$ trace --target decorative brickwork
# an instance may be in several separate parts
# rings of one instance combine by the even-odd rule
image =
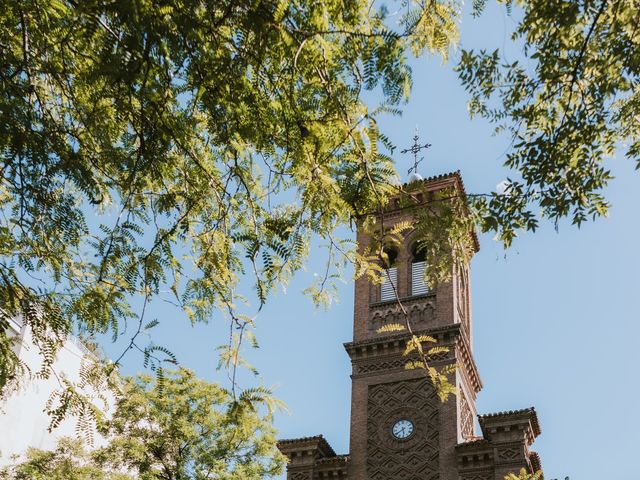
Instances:
[[[369,386],[368,398],[367,449],[368,453],[367,464],[367,475],[370,480],[400,479],[405,480],[429,480],[438,478],[439,459],[438,438],[439,427],[438,420],[438,399],[432,386],[427,379],[420,379]],[[392,433],[393,424],[400,419],[407,419],[413,423],[414,431],[407,439],[399,440]]]
[[[463,480],[493,480],[494,478],[493,472],[485,472],[483,473],[474,473],[467,475],[461,476],[460,479]]]
[[[470,439],[474,438],[474,420],[473,415],[471,409],[463,392],[461,391],[459,395],[460,403],[460,416],[461,434],[464,439]]]
[[[404,369],[407,360],[403,357],[394,357],[386,360],[374,362],[362,363],[354,365],[354,373],[359,375],[392,370]]]
[[[290,476],[290,480],[311,480],[311,475],[307,472],[293,472]]]
[[[436,312],[435,297],[429,296],[427,297],[407,298],[402,300],[403,305],[409,315],[412,328],[417,329],[424,329],[433,326]],[[386,325],[393,324],[404,324],[404,316],[397,302],[387,302],[370,306],[370,318],[369,327],[372,332],[377,332],[377,330]]]
[[[467,332],[470,333],[470,321],[468,313],[468,299],[467,295],[468,291],[468,272],[466,267],[459,267],[457,270],[456,281],[457,299],[456,303],[457,307],[457,311],[460,322],[464,325]]]
[[[502,460],[511,460],[515,459],[520,456],[521,456],[521,452],[520,449],[516,448],[507,447],[505,448],[498,449],[498,458]]]
[[[396,355],[380,359],[376,358],[368,361],[361,361],[354,363],[354,367],[353,371],[354,375],[363,375],[375,373],[380,373],[390,371],[404,370],[408,361],[414,361],[419,360],[419,357],[414,357],[408,358],[401,355]],[[439,352],[429,355],[429,362],[440,362],[454,359],[455,351],[455,345],[449,345],[439,344],[439,346],[446,346],[450,350]]]

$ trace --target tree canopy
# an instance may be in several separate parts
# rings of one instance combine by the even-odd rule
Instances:
[[[142,480],[201,480],[222,478],[232,480],[268,478],[283,471],[284,459],[277,449],[275,434],[271,421],[274,410],[278,406],[268,390],[257,388],[246,390],[236,397],[218,385],[199,380],[192,371],[181,369],[167,374],[154,381],[151,377],[142,375],[134,379],[127,379],[122,394],[117,403],[113,417],[103,425],[103,431],[110,440],[109,445],[97,452],[96,456],[102,464],[135,472]]]
[[[498,131],[507,131],[512,137],[512,146],[507,155],[506,165],[515,174],[505,194],[479,199],[476,206],[482,215],[481,225],[484,230],[496,230],[507,246],[520,229],[536,230],[541,215],[556,222],[568,216],[575,225],[606,214],[610,206],[602,192],[613,177],[605,162],[619,151],[640,166],[640,5],[635,0],[550,0],[505,1],[517,23],[511,40],[523,47],[519,61],[507,62],[502,51],[463,51],[458,68],[462,82],[471,95],[470,112],[495,122]],[[486,1],[475,1],[476,14],[481,14]]]
[[[145,307],[164,290],[194,323],[227,313],[241,333],[251,319],[236,314],[238,278],[243,274],[252,275],[258,300],[263,303],[273,288],[302,266],[313,233],[328,239],[351,260],[345,239],[331,237],[337,227],[348,222],[352,216],[375,209],[397,188],[392,159],[378,149],[388,142],[374,121],[380,112],[393,112],[408,96],[412,79],[406,56],[428,50],[445,56],[456,38],[458,10],[451,1],[407,2],[397,23],[391,28],[386,7],[374,8],[368,1],[208,0],[189,1],[8,0],[0,13],[1,82],[0,115],[1,184],[0,189],[0,356],[0,387],[13,377],[20,363],[12,352],[7,333],[9,317],[21,317],[31,328],[45,358],[44,375],[63,338],[70,331],[119,334],[127,321],[146,327]],[[362,99],[363,90],[380,90],[381,105],[371,109]],[[328,290],[324,282],[311,291],[317,301],[327,300]],[[153,359],[173,361],[168,353],[156,350]],[[238,358],[232,340],[226,358]],[[132,298],[143,298],[142,307],[133,307]],[[146,349],[134,340],[131,348]]]
[[[393,146],[375,122],[382,113],[399,113],[411,90],[410,55],[437,54],[446,59],[457,40],[460,10],[455,0],[401,0],[396,11],[369,0],[247,0],[133,0],[6,0],[0,13],[0,151],[0,390],[13,380],[21,366],[12,349],[8,318],[20,318],[30,327],[45,359],[41,374],[47,376],[57,349],[69,332],[119,335],[127,325],[136,325],[128,350],[138,349],[155,368],[176,360],[164,347],[141,344],[141,337],[158,322],[145,316],[149,304],[162,296],[180,307],[192,323],[225,315],[232,325],[229,344],[221,349],[222,363],[233,368],[240,363],[239,344],[250,336],[251,318],[237,313],[239,278],[252,277],[259,306],[305,262],[314,234],[328,241],[327,273],[306,291],[318,304],[330,301],[332,281],[346,261],[356,263],[357,274],[379,275],[384,242],[399,233],[364,221],[365,227],[379,230],[375,249],[359,253],[350,239],[338,236],[335,229],[371,212],[382,212],[390,195],[403,194],[392,160]],[[505,164],[514,174],[504,193],[470,195],[470,205],[440,203],[421,223],[425,247],[439,257],[426,268],[431,282],[446,279],[456,261],[466,261],[470,247],[460,240],[473,224],[454,213],[463,208],[483,231],[495,230],[507,247],[520,229],[535,230],[541,215],[557,222],[568,216],[577,224],[607,212],[608,204],[601,191],[612,176],[603,162],[620,147],[636,162],[640,154],[638,131],[639,16],[637,1],[520,0],[504,2],[519,22],[513,40],[523,45],[526,62],[507,63],[499,53],[463,51],[457,70],[470,95],[471,115],[481,115],[512,134],[513,143]],[[370,106],[363,98],[374,89],[380,104]],[[480,15],[485,1],[477,0],[474,9]]]
[[[183,369],[167,372],[157,380],[143,375],[133,378],[123,378],[112,418],[103,418],[99,426],[106,439],[106,445],[88,452],[82,439],[62,439],[54,451],[29,450],[26,460],[0,471],[0,478],[4,480],[90,480],[207,480],[214,479],[237,480],[255,480],[269,478],[282,472],[284,458],[277,449],[271,416],[276,405],[269,392],[263,389],[247,390],[237,397],[219,386],[196,378],[193,372]]]
[[[50,451],[31,448],[26,452],[26,458],[22,461],[10,466],[0,469],[0,479],[5,480],[133,480],[132,476],[120,472],[106,471],[94,462],[92,455],[86,449],[82,439],[61,438],[54,450]]]

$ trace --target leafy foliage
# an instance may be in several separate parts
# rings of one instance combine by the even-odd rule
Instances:
[[[449,351],[449,347],[439,346],[424,348],[427,343],[437,343],[436,339],[430,336],[412,333],[408,341],[403,355],[408,358],[404,368],[408,370],[417,369],[423,369],[431,381],[441,401],[446,401],[451,394],[457,394],[457,389],[454,383],[451,382],[449,376],[455,372],[457,368],[457,364],[450,364],[440,368],[437,368],[431,365],[431,357],[439,353],[445,353]]]
[[[30,373],[29,367],[14,354],[18,345],[19,337],[11,335],[0,335],[0,358],[4,359],[0,363],[0,385],[4,386],[5,391],[10,392],[19,386],[19,379]],[[13,320],[8,317],[0,310],[0,331],[5,332],[9,332],[11,328],[10,322]]]
[[[44,411],[50,417],[49,431],[53,431],[66,419],[71,416],[76,418],[76,432],[79,437],[83,437],[89,445],[93,444],[96,423],[103,419],[104,412],[109,410],[110,397],[119,391],[119,377],[116,371],[105,372],[104,362],[95,354],[85,354],[80,361],[78,373],[79,381],[71,381],[65,372],[55,373],[60,388],[53,390],[46,403]]]
[[[466,198],[461,198],[453,189],[447,188],[433,193],[432,200],[427,203],[425,208],[415,211],[416,238],[418,242],[417,252],[424,254],[429,260],[428,266],[425,270],[425,280],[428,285],[434,286],[441,282],[450,280],[455,269],[462,265],[467,265],[475,252],[474,236],[474,229],[476,221],[475,212],[470,211]]]
[[[371,212],[383,212],[390,197],[402,193],[390,155],[394,146],[377,127],[376,118],[383,113],[398,114],[412,87],[408,54],[436,53],[445,58],[457,38],[458,4],[455,0],[400,0],[400,14],[392,19],[386,6],[366,1],[193,1],[7,0],[0,14],[1,84],[0,123],[0,396],[23,369],[13,350],[7,319],[21,318],[31,330],[44,360],[38,375],[48,376],[57,351],[69,332],[119,335],[131,324],[135,332],[125,352],[138,349],[162,388],[166,366],[178,362],[170,350],[156,344],[140,345],[140,339],[158,323],[144,318],[148,304],[161,297],[179,306],[192,323],[224,315],[230,322],[229,343],[220,348],[220,366],[233,369],[245,363],[239,348],[251,335],[254,317],[238,314],[240,276],[252,276],[259,307],[304,264],[314,234],[328,242],[327,270],[306,291],[317,304],[330,305],[344,264],[354,262],[358,274],[380,282],[386,247],[398,242],[409,228],[419,228],[420,246],[431,260],[426,272],[429,285],[447,280],[458,264],[468,261],[472,247],[468,233],[474,221],[509,245],[519,230],[538,228],[537,208],[554,222],[569,216],[575,224],[606,213],[609,206],[601,192],[612,176],[603,162],[624,144],[628,157],[640,161],[637,1],[506,0],[507,9],[523,13],[513,38],[523,44],[527,62],[506,63],[498,52],[464,52],[457,71],[471,95],[470,112],[487,118],[513,135],[513,145],[506,162],[517,173],[504,194],[472,197],[471,209],[452,192],[443,192],[406,226],[372,222]],[[340,226],[361,218],[374,242],[362,252],[336,233]],[[71,407],[88,412],[74,385],[66,383],[53,409],[58,417]],[[363,100],[364,92],[379,89],[381,104],[370,108]],[[102,370],[107,378],[123,357]],[[485,1],[473,2],[480,15]]]
[[[149,376],[122,379],[121,389],[112,418],[100,420],[100,431],[105,434],[107,445],[87,453],[82,440],[61,439],[55,451],[47,452],[33,449],[29,450],[25,461],[0,472],[0,480],[132,480],[151,480],[264,479],[281,472],[285,461],[278,451],[272,423],[272,414],[279,406],[269,390],[262,388],[248,389],[236,398],[220,386],[197,379],[192,371],[181,370],[165,372],[162,388]]]
[[[509,474],[505,476],[505,480],[541,480],[543,477],[541,470],[532,474],[528,473],[523,467],[517,475],[513,473]]]
[[[376,330],[377,333],[389,333],[405,331],[406,327],[401,324],[393,323],[391,324],[387,324],[383,326]]]
[[[82,440],[61,438],[55,450],[47,451],[36,449],[29,449],[26,455],[26,460],[18,464],[0,469],[0,480],[134,480],[132,476],[116,471],[107,471],[98,465],[92,455],[85,450]]]
[[[258,388],[247,390],[236,398],[228,391],[215,384],[208,383],[195,377],[194,373],[185,369],[166,372],[162,388],[148,376],[140,376],[136,379],[126,379],[122,395],[118,400],[113,418],[102,425],[102,431],[110,438],[109,445],[96,453],[96,461],[108,468],[121,468],[134,473],[140,480],[185,479],[261,479],[280,473],[285,461],[277,449],[274,430],[271,424],[273,412],[279,407],[268,389]]]
[[[498,131],[508,130],[512,138],[512,147],[507,156],[506,165],[517,172],[505,194],[476,198],[475,205],[480,214],[483,231],[494,230],[507,247],[519,229],[535,230],[538,225],[537,210],[556,223],[567,216],[578,226],[588,219],[607,215],[609,204],[601,193],[612,177],[605,161],[620,149],[640,167],[640,132],[638,120],[640,112],[640,33],[639,29],[640,7],[635,0],[608,1],[521,0],[503,2],[518,7],[517,24],[512,40],[523,45],[523,61],[507,62],[499,51],[463,51],[458,68],[460,78],[471,96],[469,107],[472,115],[480,115],[495,123]],[[486,2],[475,2],[476,13],[480,14]]]
[[[225,314],[236,328],[251,328],[251,319],[238,315],[236,287],[241,274],[251,274],[260,305],[304,263],[314,233],[341,246],[332,234],[351,217],[385,202],[396,179],[391,159],[378,149],[389,142],[379,131],[375,119],[381,112],[398,113],[398,106],[408,98],[412,78],[406,56],[427,51],[446,56],[457,35],[458,5],[451,0],[403,0],[400,19],[391,25],[386,7],[373,8],[368,1],[269,0],[254,2],[196,0],[190,1],[8,0],[0,13],[1,82],[0,109],[0,304],[7,317],[23,317],[49,361],[70,331],[119,335],[127,323],[140,325],[129,348],[173,360],[167,352],[137,344],[147,304],[167,291],[193,323]],[[0,323],[1,389],[16,369],[16,359],[8,345],[5,323]],[[370,110],[362,99],[363,91],[380,89],[382,104]],[[326,302],[329,289],[323,281],[308,291],[317,302]],[[239,359],[233,342],[229,343],[228,358]],[[134,298],[144,298],[141,308]]]

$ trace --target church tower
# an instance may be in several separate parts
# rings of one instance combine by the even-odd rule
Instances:
[[[449,281],[430,289],[424,280],[424,269],[427,261],[417,247],[415,232],[408,232],[400,246],[388,251],[389,265],[383,285],[375,285],[364,276],[355,281],[354,324],[353,341],[344,345],[352,363],[352,384],[350,450],[349,455],[337,455],[322,436],[279,441],[279,448],[288,457],[287,480],[343,479],[354,480],[502,480],[506,474],[525,468],[531,472],[540,470],[539,457],[529,448],[541,431],[534,408],[477,416],[476,397],[482,386],[473,355],[469,271],[468,266],[455,268]],[[439,368],[452,364],[459,366],[449,377],[459,392],[442,403],[424,369],[406,369],[407,357],[403,356],[410,333],[381,333],[380,329],[386,325],[404,323],[405,315],[402,309],[407,313],[413,333],[433,336],[446,350],[430,357],[430,365]],[[416,209],[424,208],[439,191],[454,192],[457,197],[466,197],[460,173],[456,172],[413,182],[403,187],[411,193],[411,204],[393,198],[384,216],[385,226],[390,227],[402,221],[413,220]],[[370,240],[360,227],[357,234],[358,246],[366,246]],[[480,249],[474,233],[472,239],[476,252]],[[476,431],[476,417],[481,431]]]

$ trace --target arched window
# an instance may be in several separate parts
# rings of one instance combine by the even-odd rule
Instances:
[[[382,283],[380,287],[380,301],[388,301],[396,298],[397,284],[397,268],[396,264],[397,256],[397,250],[390,248],[385,248],[384,251],[387,257],[386,265],[382,265],[387,268],[382,273]]]
[[[413,247],[412,251],[411,270],[411,295],[415,296],[427,294],[430,291],[425,279],[426,257],[424,249],[420,248],[420,244],[416,243]]]

